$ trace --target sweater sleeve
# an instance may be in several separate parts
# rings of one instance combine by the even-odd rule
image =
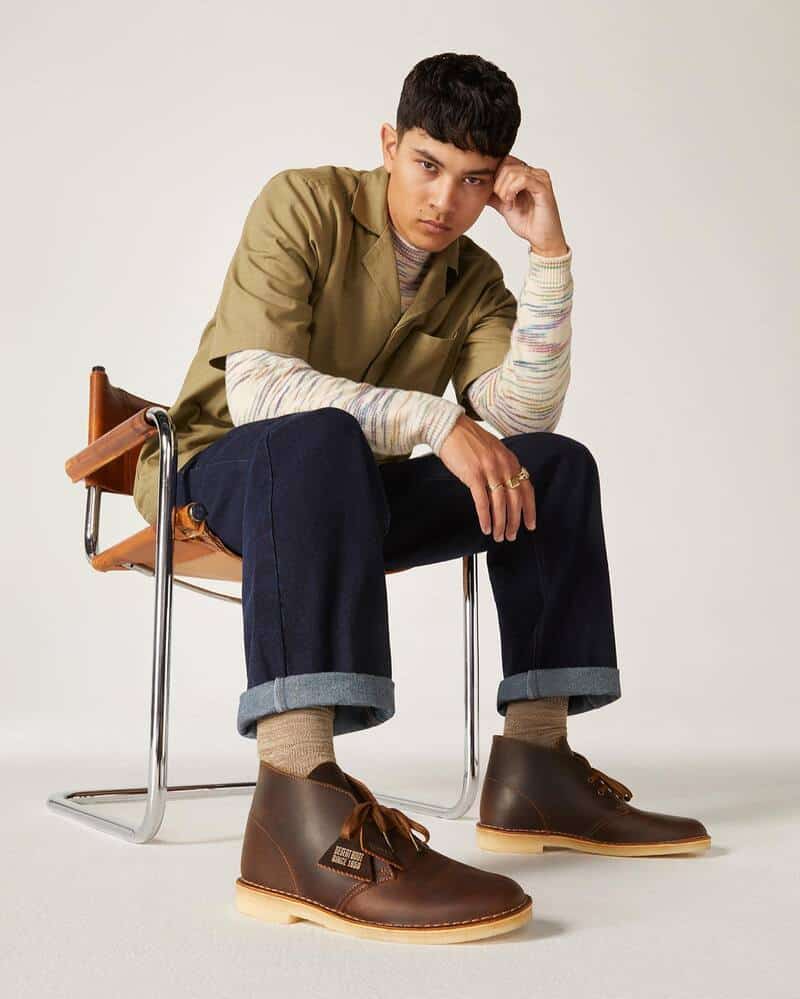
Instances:
[[[571,316],[573,292],[571,269],[572,248],[561,257],[543,257],[529,250],[527,275],[520,294],[516,320],[512,329],[509,349],[501,365],[484,372],[470,382],[466,390],[467,399],[476,412],[504,435],[535,431],[553,431],[559,421],[570,377],[571,343]]]
[[[382,455],[400,455],[412,451],[415,445],[426,442],[437,455],[460,415],[464,413],[464,407],[435,395],[419,391],[380,387],[318,372],[305,359],[268,350],[244,349],[226,355],[225,379],[228,408],[234,425],[287,414],[332,406],[350,412],[358,421],[373,451]]]

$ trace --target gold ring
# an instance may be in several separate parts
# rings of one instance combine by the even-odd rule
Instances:
[[[503,485],[506,485],[510,488],[517,488],[520,484],[523,481],[530,478],[529,472],[524,466],[520,466],[520,470],[508,479],[498,483],[490,484],[487,483],[487,488],[490,492]]]
[[[530,479],[530,475],[525,467],[521,466],[520,471],[511,477],[507,482],[510,488],[517,488],[523,480]]]

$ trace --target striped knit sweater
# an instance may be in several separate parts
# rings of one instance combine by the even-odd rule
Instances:
[[[318,372],[303,359],[266,350],[241,350],[226,357],[226,392],[231,418],[235,426],[260,419],[329,406],[345,409],[356,417],[373,451],[385,455],[408,454],[416,444],[427,443],[437,455],[459,417],[465,412],[464,407],[430,393],[376,386]],[[570,376],[570,361],[572,284],[571,251],[558,258],[541,257],[529,251],[529,268],[518,302],[517,318],[511,332],[509,350],[502,364],[473,379],[466,393],[476,412],[504,435],[537,430],[552,430],[558,422]],[[415,295],[430,264],[431,253],[413,246],[401,238],[390,221],[401,295],[401,311],[405,311]]]
[[[571,271],[572,248],[565,255],[558,257],[542,257],[529,250],[527,275],[518,299],[517,317],[512,331],[509,349],[502,364],[481,374],[470,382],[466,392],[473,409],[505,436],[532,431],[553,431],[559,421],[571,373],[571,317],[573,290]]]

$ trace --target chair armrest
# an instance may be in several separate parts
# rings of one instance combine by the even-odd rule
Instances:
[[[98,438],[85,448],[67,460],[65,464],[66,473],[73,482],[78,482],[135,447],[140,447],[148,439],[157,433],[157,428],[146,420],[147,407],[139,411]]]

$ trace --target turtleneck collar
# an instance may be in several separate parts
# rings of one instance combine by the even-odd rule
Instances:
[[[391,232],[394,241],[402,245],[403,249],[407,251],[407,255],[421,263],[425,262],[432,252],[415,246],[407,241],[401,236],[392,222],[391,217],[389,217],[388,222]]]

